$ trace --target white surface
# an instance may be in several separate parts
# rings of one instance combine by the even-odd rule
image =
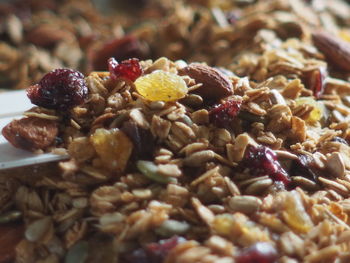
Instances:
[[[54,161],[62,160],[67,158],[67,156],[58,155],[50,154],[35,154],[31,152],[18,149],[9,144],[0,132],[0,170],[5,169],[23,166]],[[21,114],[25,111],[33,107],[26,95],[24,91],[12,91],[10,92],[0,93],[0,130],[14,118],[22,118]]]
[[[0,118],[15,116],[16,115],[20,115],[25,111],[29,109],[34,106],[34,105],[30,103],[30,101],[26,95],[25,90],[19,90],[21,91],[16,91],[6,92],[0,93]]]

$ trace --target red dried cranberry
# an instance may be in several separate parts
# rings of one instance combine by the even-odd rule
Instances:
[[[306,73],[305,80],[306,78],[306,84],[307,88],[313,91],[313,94],[317,99],[323,94],[325,86],[325,80],[328,74],[327,69],[324,67],[323,67],[316,68],[318,69]]]
[[[236,263],[275,263],[278,257],[278,254],[276,250],[270,243],[264,242],[259,242],[244,250],[240,253],[236,259]]]
[[[270,148],[263,146],[253,147],[255,146],[248,146],[246,150],[244,158],[242,163],[244,167],[249,168],[251,173],[256,176],[261,176],[268,175],[272,180],[283,183],[286,188],[291,182],[290,178],[278,161],[276,155]]]
[[[33,104],[46,108],[60,110],[65,111],[79,105],[83,103],[87,97],[88,93],[88,89],[85,82],[83,74],[77,71],[70,69],[56,69],[47,74],[40,80],[39,84],[34,85],[27,88],[27,95]]]
[[[112,80],[116,80],[118,78],[125,78],[134,81],[139,77],[142,75],[143,71],[138,59],[136,58],[125,60],[120,63],[117,62],[114,58],[110,58],[108,61],[108,66],[110,74]]]
[[[186,239],[182,237],[177,236],[173,236],[172,238],[161,240],[157,243],[152,243],[148,244],[143,248],[135,250],[132,254],[127,257],[127,261],[130,263],[162,263],[170,251],[172,249],[176,247],[177,245],[186,241]]]
[[[232,121],[238,114],[240,110],[241,104],[241,103],[242,102],[231,99],[221,104],[214,106],[209,112],[209,116],[210,122],[211,122],[216,126],[220,128],[230,128]]]

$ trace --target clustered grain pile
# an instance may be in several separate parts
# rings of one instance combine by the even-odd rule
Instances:
[[[60,169],[31,178],[17,177],[1,181],[0,202],[3,222],[8,222],[22,215],[25,226],[24,238],[16,247],[16,262],[77,262],[224,263],[278,262],[283,263],[310,262],[331,262],[344,263],[350,261],[350,121],[350,85],[348,79],[349,42],[350,36],[347,27],[349,6],[345,2],[309,1],[273,1],[233,1],[248,6],[240,9],[217,2],[192,1],[202,5],[219,4],[211,9],[212,18],[207,11],[198,8],[199,20],[192,25],[193,6],[175,5],[176,11],[166,25],[172,28],[161,33],[178,31],[164,48],[158,43],[159,53],[174,59],[164,57],[154,60],[142,60],[135,71],[135,63],[109,61],[109,72],[92,72],[84,79],[88,94],[84,104],[68,108],[51,109],[36,107],[26,112],[24,119],[13,121],[2,133],[16,146],[38,151],[52,151],[70,155],[69,159],[58,164]],[[226,21],[227,8],[234,8],[235,20],[232,25]],[[134,81],[125,71],[130,69],[140,75]],[[187,63],[176,56],[199,62],[204,61],[208,63]],[[42,142],[40,138],[44,134],[49,141]]]

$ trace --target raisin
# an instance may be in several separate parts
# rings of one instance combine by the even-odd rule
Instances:
[[[213,107],[209,112],[209,118],[211,123],[220,128],[230,128],[231,124],[233,120],[238,114],[240,110],[241,105],[241,101],[232,100],[232,99],[227,101],[222,104],[219,104]]]
[[[248,146],[243,160],[241,165],[245,168],[249,168],[251,173],[256,176],[261,176],[268,175],[273,181],[278,182],[282,182],[285,187],[289,186],[291,180],[289,176],[279,163],[276,155],[270,148],[263,146],[253,147],[255,146]]]
[[[114,59],[116,58],[110,58],[108,61],[108,66],[110,74],[112,80],[116,80],[118,78],[124,78],[129,80],[134,81],[143,74],[143,70],[137,58],[133,58],[126,60],[125,60],[120,63],[119,63]]]
[[[38,84],[31,86],[27,89],[27,95],[33,104],[43,107],[62,111],[66,111],[70,109],[83,103],[88,95],[88,89],[84,79],[84,75],[77,71],[70,69],[57,69],[48,73],[42,78]]]
[[[140,159],[145,160],[150,160],[153,158],[153,154],[155,147],[155,141],[150,130],[147,130],[140,127],[133,121],[129,120],[129,121],[124,122],[122,127],[121,128],[121,129],[131,140],[133,142],[134,148],[132,155],[132,159],[136,160]]]
[[[314,161],[312,156],[301,154],[299,154],[297,160],[293,160],[289,173],[292,176],[300,176],[305,177],[315,182],[317,181],[317,177],[318,177],[317,173],[317,169],[312,165]]]
[[[276,250],[270,243],[264,242],[259,242],[255,244],[244,250],[240,253],[236,259],[236,263],[275,263],[278,257],[278,254]]]

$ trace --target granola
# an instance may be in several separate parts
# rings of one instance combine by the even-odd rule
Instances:
[[[156,60],[143,60],[138,62],[142,70],[135,72],[135,60],[118,61],[123,67],[110,67],[110,72],[92,72],[84,78],[89,92],[83,103],[72,108],[60,107],[51,110],[41,107],[30,109],[22,120],[16,120],[2,130],[5,135],[18,131],[17,137],[6,136],[16,146],[24,146],[17,143],[18,137],[32,142],[30,150],[51,151],[59,147],[67,150],[71,160],[59,163],[55,173],[45,172],[34,178],[14,178],[9,181],[1,181],[1,220],[5,223],[22,217],[25,224],[24,238],[16,247],[17,262],[160,262],[228,262],[348,262],[350,258],[349,238],[350,188],[350,137],[349,116],[350,111],[348,73],[338,67],[324,50],[328,45],[322,39],[320,48],[314,27],[321,25],[330,30],[329,19],[337,18],[332,25],[338,29],[342,22],[345,27],[347,15],[325,3],[322,9],[312,8],[302,1],[259,1],[241,10],[241,19],[235,22],[233,35],[231,27],[220,20],[217,25],[199,23],[197,29],[193,26],[193,45],[198,45],[198,50],[189,60],[205,61],[211,64],[226,64],[227,68],[211,67],[204,63],[192,63],[163,57]],[[211,32],[210,37],[227,36],[234,45],[229,49],[220,39],[227,61],[213,61],[220,58],[220,49],[213,53],[202,50],[195,33]],[[49,143],[43,143],[38,136],[26,136],[30,131],[16,125],[29,121],[34,131],[41,130],[48,132],[53,124],[57,130]],[[345,31],[336,30],[331,42],[350,50]],[[183,50],[173,46],[168,46],[168,52]],[[215,19],[221,14],[220,9],[215,9]],[[247,4],[255,1],[235,1]],[[201,51],[208,56],[197,56]],[[341,5],[342,1],[335,1],[335,5]],[[124,67],[132,71],[128,75]]]

